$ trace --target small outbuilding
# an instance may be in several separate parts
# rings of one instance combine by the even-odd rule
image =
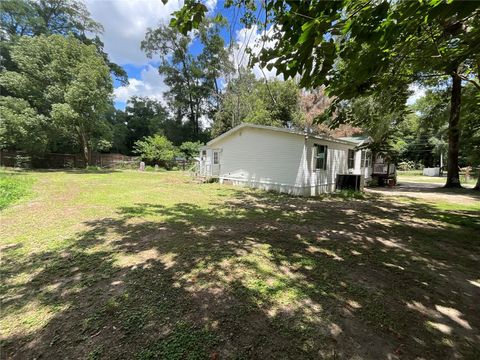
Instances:
[[[338,139],[326,136],[310,134],[290,129],[243,123],[207,143],[200,151],[197,171],[197,175],[204,178],[218,178],[220,183],[228,183],[276,191],[303,196],[313,196],[335,190],[337,175],[354,174],[361,175],[362,185],[365,178],[369,177],[369,153],[365,150],[358,150],[358,145],[364,143],[364,139]]]

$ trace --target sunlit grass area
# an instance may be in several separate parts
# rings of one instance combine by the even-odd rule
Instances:
[[[5,208],[10,205],[14,204],[19,201],[23,198],[27,198],[31,192],[31,188],[33,180],[32,177],[28,177],[24,176],[20,173],[0,169],[0,210]]]
[[[46,171],[20,173],[32,183],[31,195],[2,210],[1,242],[2,250],[2,338],[5,355],[13,358],[168,359],[333,358],[477,358],[480,354],[480,315],[477,308],[480,291],[480,255],[479,230],[480,201],[473,191],[463,190],[461,198],[472,200],[464,204],[445,197],[428,200],[373,194],[358,196],[339,195],[308,199],[214,184],[194,184],[188,176],[179,172],[116,172]]]
[[[424,176],[421,170],[415,170],[413,171],[398,171],[398,181],[400,182],[404,181],[405,182],[412,182],[431,183],[446,184],[446,173],[444,176],[438,177]],[[475,185],[477,180],[476,175],[472,173],[472,174],[467,177],[463,174],[460,175],[460,179],[462,184],[469,185]]]

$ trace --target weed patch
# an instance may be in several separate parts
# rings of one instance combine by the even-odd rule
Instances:
[[[0,171],[0,210],[1,210],[15,203],[31,194],[31,188],[33,183],[33,179],[27,176],[14,173]]]

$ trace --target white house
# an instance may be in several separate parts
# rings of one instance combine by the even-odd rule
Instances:
[[[365,175],[361,178],[368,178],[368,169],[364,168],[369,165],[367,154],[364,150],[357,151],[356,147],[364,140],[344,139],[336,139],[331,137],[309,134],[289,129],[243,123],[210,141],[201,149],[197,173],[203,177],[217,177],[221,183],[229,183],[305,196],[314,196],[321,193],[334,191],[337,174],[352,174]]]
[[[362,136],[358,137],[342,137],[338,139],[354,143],[356,144],[357,151],[355,151],[353,174],[363,174],[365,179],[369,179],[372,175],[371,158],[371,152],[364,147],[370,142],[371,142],[371,138],[367,136]]]

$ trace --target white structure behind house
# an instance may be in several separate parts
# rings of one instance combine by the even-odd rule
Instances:
[[[423,171],[423,175],[425,176],[436,177],[440,176],[440,167],[436,167],[432,168],[424,168]]]
[[[360,174],[368,178],[368,171],[364,168],[366,160],[361,165],[362,157],[362,151],[356,151],[357,142],[301,133],[290,129],[250,124],[241,124],[207,143],[200,151],[200,160],[198,166],[198,172],[200,176],[209,177],[218,177],[221,183],[225,182],[297,195],[310,196],[334,190],[337,174]],[[368,153],[364,153],[366,159]]]

